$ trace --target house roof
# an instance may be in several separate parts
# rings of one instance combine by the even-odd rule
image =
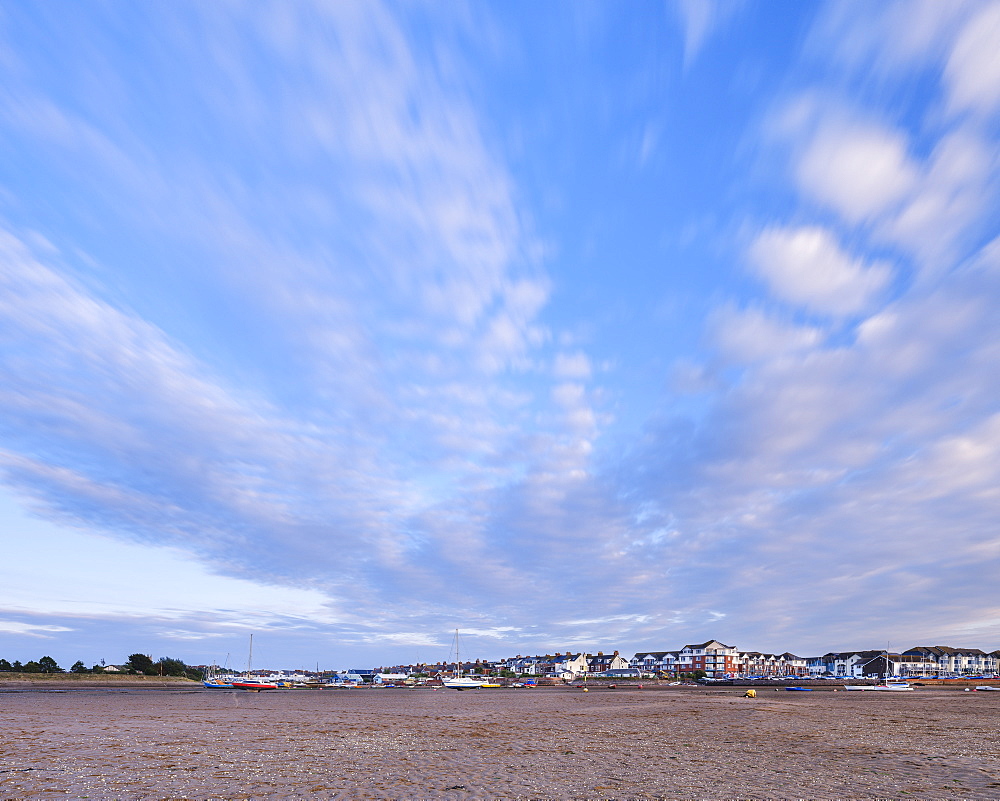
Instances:
[[[717,640],[711,640],[704,643],[698,644],[685,645],[683,649],[704,649],[714,644],[719,647],[726,648],[732,648],[733,646],[726,645]]]
[[[661,660],[668,654],[675,655],[678,653],[674,651],[656,651],[654,652],[637,652],[632,659],[640,660],[650,656],[655,658]]]

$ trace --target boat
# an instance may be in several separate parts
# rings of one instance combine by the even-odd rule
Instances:
[[[250,679],[241,679],[238,681],[234,681],[231,686],[235,689],[257,692],[264,690],[278,689],[278,686],[274,683],[258,681]]]
[[[455,637],[456,676],[442,681],[444,687],[457,690],[480,689],[486,684],[485,680],[474,679],[470,676],[463,676],[459,650],[459,638],[458,631],[456,628]]]
[[[867,689],[874,691],[882,691],[899,692],[914,691],[914,688],[907,681],[887,681],[873,686]]]
[[[444,679],[442,683],[444,687],[457,690],[476,689],[483,688],[484,682],[468,676],[457,676],[449,679]]]
[[[986,685],[979,685],[974,688],[977,691],[1000,691],[1000,687],[996,686]]]
[[[271,682],[257,681],[252,674],[252,652],[253,636],[251,633],[247,672],[245,676],[241,677],[236,680],[232,681],[232,688],[255,692],[266,690],[278,689],[277,685]]]
[[[232,689],[231,677],[227,675],[223,677],[218,674],[218,665],[213,665],[209,674],[205,676],[202,682],[203,686],[208,689]],[[228,654],[227,656],[227,669],[228,667]]]
[[[891,665],[890,655],[888,647],[883,653],[863,664],[862,669],[878,659],[884,660],[884,672],[879,671],[880,683],[873,685],[845,685],[844,690],[852,691],[910,692],[915,690],[907,681],[889,678],[894,675]]]
[[[814,688],[798,686],[788,686],[784,688],[787,691],[813,691]]]
[[[915,688],[905,681],[887,681],[874,685],[845,685],[843,689],[849,691],[878,691],[901,692],[914,691]]]

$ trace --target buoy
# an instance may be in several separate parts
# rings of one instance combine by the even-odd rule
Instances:
[[[745,694],[744,697],[750,698],[754,698],[756,697],[756,693],[755,689],[748,689]]]
[[[588,688],[583,688],[583,692],[589,692]]]

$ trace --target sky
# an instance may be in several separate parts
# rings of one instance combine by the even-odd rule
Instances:
[[[253,633],[255,666],[342,668],[447,660],[456,628],[469,659],[552,652],[669,650],[714,638],[741,649],[815,655],[834,650],[939,644],[1000,649],[1000,3],[996,2],[483,2],[12,2],[0,5],[0,658],[121,663],[133,652],[242,667]]]

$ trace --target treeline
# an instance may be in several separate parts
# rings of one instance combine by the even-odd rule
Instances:
[[[45,673],[102,674],[108,672],[129,675],[163,676],[180,677],[196,680],[200,680],[204,675],[200,669],[186,665],[182,660],[166,657],[162,657],[154,662],[150,656],[136,653],[129,656],[127,662],[110,672],[104,664],[95,664],[89,668],[81,661],[75,662],[68,670],[64,670],[51,656],[44,656],[36,661],[33,660],[23,664],[19,661],[10,662],[0,657],[0,672],[35,673]]]

